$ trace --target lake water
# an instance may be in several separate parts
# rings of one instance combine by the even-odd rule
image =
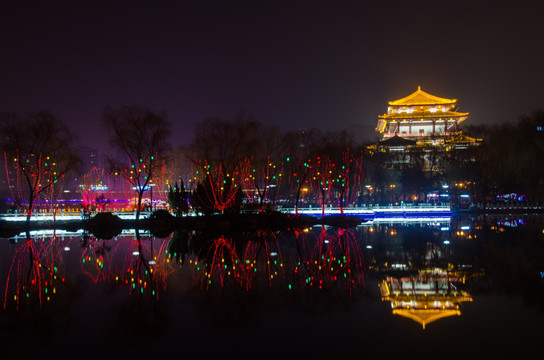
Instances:
[[[91,234],[41,233],[0,240],[0,267],[2,354],[12,356],[50,354],[54,357],[96,358],[126,356],[150,357],[173,354],[177,357],[198,356],[203,358],[270,359],[301,358],[436,357],[443,358],[480,355],[487,358],[497,355],[524,358],[541,347],[544,321],[544,222],[541,215],[489,216],[411,221],[374,221],[349,229],[319,226],[302,231],[223,234],[175,233],[162,239],[143,232],[128,231],[110,240],[97,239]]]

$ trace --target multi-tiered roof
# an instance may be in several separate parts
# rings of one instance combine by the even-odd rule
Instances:
[[[418,89],[413,93],[403,98],[388,102],[388,110],[386,114],[379,115],[376,131],[382,133],[384,139],[392,137],[396,135],[407,138],[440,137],[455,135],[459,134],[458,125],[468,117],[469,113],[459,112],[455,110],[457,103],[457,99],[443,98],[432,95],[424,91],[418,85]]]

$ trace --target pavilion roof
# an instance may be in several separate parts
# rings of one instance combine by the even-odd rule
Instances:
[[[421,324],[424,330],[426,325],[430,323],[439,319],[455,315],[461,315],[461,312],[457,309],[438,309],[434,308],[430,309],[394,309],[392,314],[403,316],[411,319]]]
[[[396,100],[387,102],[390,106],[403,106],[426,105],[438,105],[445,104],[454,105],[457,101],[457,99],[442,98],[437,96],[432,95],[422,90],[420,86],[418,86],[418,89],[413,93],[403,98]]]
[[[386,146],[390,147],[399,146],[408,146],[415,145],[417,141],[400,137],[400,136],[396,135],[392,137],[385,140],[380,141],[379,144],[381,146]]]

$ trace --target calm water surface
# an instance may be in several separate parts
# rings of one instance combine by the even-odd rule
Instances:
[[[519,359],[541,348],[544,322],[544,223],[541,215],[517,215],[513,216],[461,217],[410,222],[375,222],[349,229],[314,227],[305,231],[213,234],[177,232],[164,237],[130,231],[108,240],[95,238],[92,234],[33,234],[0,240],[0,266],[2,353],[6,355],[45,354],[61,357],[93,358],[127,356],[192,356],[246,359],[261,358],[366,358],[370,356],[441,357],[510,355]],[[383,297],[384,279],[394,289],[394,281],[408,288],[404,291],[414,296],[421,285],[428,299],[438,292],[438,300],[428,303],[439,310],[456,309],[457,314],[422,323],[393,311],[400,305]],[[465,294],[465,300],[451,303],[452,294]],[[413,309],[419,305],[408,303]]]

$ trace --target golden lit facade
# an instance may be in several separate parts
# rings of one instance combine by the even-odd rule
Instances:
[[[469,113],[457,112],[455,109],[457,105],[457,99],[451,99],[438,97],[423,91],[419,85],[417,91],[403,98],[393,101],[389,101],[387,113],[379,116],[376,131],[382,134],[382,141],[397,136],[408,139],[427,142],[436,139],[450,138],[459,134],[459,126],[469,115]]]

